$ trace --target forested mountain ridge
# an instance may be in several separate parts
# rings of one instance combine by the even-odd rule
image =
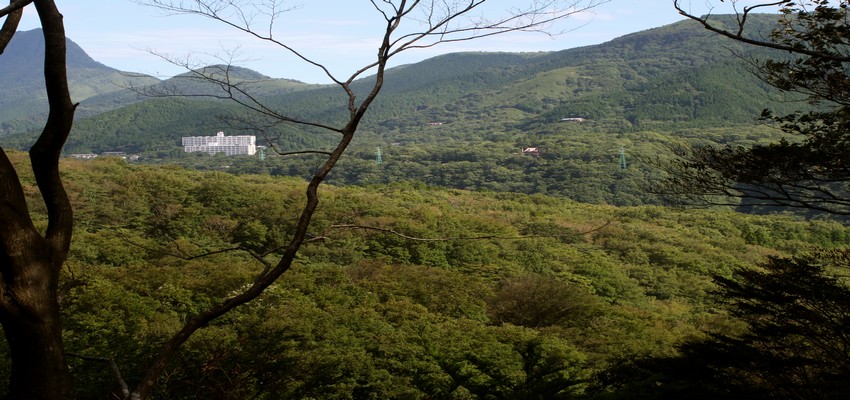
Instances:
[[[532,53],[453,53],[388,70],[383,91],[367,114],[352,150],[330,177],[336,183],[362,184],[414,180],[447,187],[561,195],[583,202],[627,205],[660,203],[643,189],[657,178],[643,160],[662,155],[673,141],[746,144],[775,135],[769,128],[755,126],[756,118],[766,106],[782,111],[800,104],[782,102],[780,94],[750,74],[742,57],[764,55],[704,31],[699,25],[689,20],[621,37],[603,44],[554,52]],[[231,171],[304,176],[312,169],[313,158],[224,159],[181,154],[180,136],[206,135],[230,128],[214,116],[240,111],[228,102],[172,98],[152,98],[92,117],[78,119],[66,148],[67,153],[118,151],[141,154],[150,162],[166,159],[199,168],[227,168]],[[254,87],[265,102],[295,117],[333,124],[347,114],[340,89],[332,86],[312,86],[284,80],[271,80],[250,70],[238,69],[232,71]],[[323,135],[295,126],[283,126],[257,133],[260,144],[271,138],[284,150],[322,149],[328,143]],[[31,140],[32,134],[3,138],[4,144],[25,149]],[[135,94],[115,93],[89,99],[94,105],[115,98],[142,100]],[[769,30],[775,16],[752,16],[756,32]],[[208,88],[183,79],[177,87],[184,91],[206,92]],[[541,149],[539,158],[517,155],[524,146]],[[382,149],[385,161],[379,167],[375,164],[376,146]],[[586,118],[584,123],[560,122],[565,116]],[[629,169],[624,169],[617,158],[622,147]],[[365,90],[370,77],[353,85],[354,90]],[[167,82],[158,83],[153,89],[175,87]]]
[[[189,72],[164,80],[135,72],[119,71],[94,60],[78,45],[67,38],[67,71],[72,99],[81,103],[76,112],[78,120],[149,99],[142,91],[150,94],[173,93],[197,93],[203,90],[210,91],[210,85],[197,82]],[[44,39],[40,28],[16,33],[0,60],[0,83],[4,88],[0,101],[0,136],[19,133],[40,128],[38,120],[47,110],[46,96],[44,92],[43,59]],[[240,81],[263,82],[252,86],[253,91],[261,95],[265,95],[318,86],[287,79],[273,79],[248,69],[233,66],[227,68],[231,78]],[[219,73],[224,67],[215,65],[199,69],[209,74]]]
[[[413,104],[418,113],[404,112],[406,118],[421,117],[414,122],[433,120],[450,121],[466,117],[475,119],[482,115],[501,122],[520,123],[523,130],[529,130],[527,124],[557,122],[563,117],[576,116],[607,121],[613,124],[627,123],[629,129],[658,125],[700,125],[710,121],[724,124],[751,123],[765,106],[788,107],[767,96],[777,94],[745,69],[746,63],[740,58],[767,54],[762,50],[751,50],[706,31],[691,20],[677,23],[624,36],[603,44],[547,53],[514,54],[472,53],[451,54],[424,61],[406,69],[419,68],[407,75],[404,68],[396,75],[388,74],[386,90],[379,104],[389,109],[398,104],[409,105],[408,95],[419,101]],[[768,30],[775,16],[758,15],[753,26],[753,34]],[[370,120],[386,124],[394,118],[374,112]],[[430,76],[445,77],[431,81]],[[455,93],[457,87],[466,89]]]
[[[85,100],[84,104],[90,109],[96,109],[102,112],[117,108],[115,105],[128,106],[151,99],[174,96],[182,94],[195,96],[202,95],[221,95],[220,88],[199,77],[200,75],[229,80],[235,83],[239,82],[243,84],[245,89],[253,95],[266,97],[292,91],[313,89],[322,85],[312,85],[289,79],[274,79],[249,69],[236,66],[220,65],[210,65],[151,84],[137,85],[120,90],[99,94]]]
[[[47,110],[47,98],[44,89],[43,55],[44,41],[41,28],[17,33],[4,51],[4,55],[0,60],[0,84],[4,89],[0,98],[0,136],[17,133],[31,129],[40,129],[40,120]],[[120,71],[97,62],[75,43],[68,38],[67,43],[67,71],[71,93],[74,101],[82,101],[101,94],[117,92],[124,90],[121,84],[148,85],[158,81],[153,77]],[[78,117],[92,115],[97,111],[88,108],[84,103],[78,109]]]
[[[690,20],[624,36],[603,44],[554,52],[528,53],[459,53],[443,55],[417,63],[394,68],[388,71],[382,95],[368,116],[368,122],[374,129],[384,131],[397,127],[413,127],[432,120],[452,122],[466,118],[492,117],[494,110],[505,110],[498,113],[499,125],[558,121],[560,117],[573,115],[596,119],[627,121],[632,125],[713,119],[730,123],[749,122],[763,107],[766,86],[745,71],[741,62],[729,50],[743,51],[741,47],[709,33]],[[344,113],[344,103],[338,103],[339,89],[333,86],[307,85],[284,79],[272,79],[252,71],[235,67],[230,73],[237,79],[253,82],[247,90],[294,115],[332,120],[335,112]],[[84,97],[83,106],[104,110],[107,103],[124,104],[141,100],[137,95],[115,86],[108,92]],[[155,84],[152,90],[158,93],[168,87],[185,94],[207,93],[210,87],[187,79],[189,73]],[[97,64],[81,51],[73,50],[69,62],[81,59],[80,65]],[[128,138],[138,150],[145,150],[144,136]],[[758,19],[766,27],[772,16],[760,15]],[[94,131],[89,141],[96,145],[98,133]],[[370,78],[354,88],[366,88]],[[144,129],[145,120],[134,121]],[[186,125],[198,125],[193,121],[186,121]],[[103,127],[119,131],[121,127]],[[153,112],[150,118],[162,117]]]
[[[752,123],[765,106],[789,107],[771,100],[767,87],[745,70],[742,60],[732,54],[733,45],[708,33],[691,21],[682,22],[625,36],[604,44],[550,53],[455,53],[392,69],[387,74],[382,94],[367,114],[365,127],[387,142],[444,142],[445,137],[435,138],[423,127],[430,122],[442,122],[451,139],[461,142],[478,141],[491,132],[528,133],[552,131],[554,124],[564,117],[579,116],[594,120],[602,129],[621,131],[660,126],[665,128]],[[267,102],[297,117],[332,123],[347,113],[341,91],[333,85],[266,98]],[[127,143],[144,152],[144,136],[132,136]],[[97,133],[105,129],[121,131],[123,127],[89,128],[93,138],[86,140],[95,146]],[[354,90],[365,90],[370,80],[366,77]],[[287,136],[277,141],[287,148]],[[137,122],[144,128],[144,119]]]

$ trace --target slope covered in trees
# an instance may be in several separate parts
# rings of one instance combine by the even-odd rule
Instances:
[[[541,195],[465,192],[405,183],[367,187],[328,187],[322,194],[323,207],[309,242],[293,270],[263,297],[202,331],[169,367],[158,398],[351,398],[519,397],[558,398],[581,395],[594,373],[634,357],[674,355],[676,344],[701,335],[705,327],[732,333],[739,327],[733,319],[717,312],[706,293],[715,287],[710,275],[732,276],[732,271],[772,256],[846,244],[850,231],[837,223],[801,220],[785,216],[747,216],[724,211],[587,205]],[[263,268],[250,254],[273,257],[292,227],[291,215],[302,205],[300,179],[193,171],[170,167],[136,166],[107,158],[90,161],[66,161],[62,166],[77,220],[77,229],[61,287],[67,350],[76,355],[114,358],[128,382],[140,379],[136,368],[185,318],[251,281]],[[80,398],[106,398],[115,386],[105,364],[71,358]],[[39,199],[28,189],[31,209],[44,210]],[[14,163],[26,164],[24,154],[12,153]],[[44,225],[44,215],[38,214],[34,223]],[[426,239],[412,241],[397,234]]]
[[[691,20],[625,36],[604,44],[552,53],[462,53],[445,55],[388,71],[386,89],[364,121],[363,135],[351,145],[353,151],[330,177],[337,184],[364,184],[412,180],[452,188],[553,194],[584,202],[620,205],[662,204],[647,188],[662,177],[651,163],[670,154],[670,145],[715,143],[750,145],[782,136],[782,132],[755,123],[764,106],[786,111],[801,104],[774,101],[782,98],[749,72],[744,61],[731,54],[764,55],[705,32]],[[235,134],[216,115],[233,113],[236,109],[225,102],[155,98],[77,122],[66,150],[72,152],[122,151],[143,154],[142,162],[175,162],[194,168],[295,176],[303,176],[314,166],[314,158],[227,159],[180,154],[180,136],[211,135],[220,130]],[[339,107],[341,93],[332,88],[303,86],[278,80],[268,81],[252,72],[236,69],[232,76],[254,82],[261,94],[288,92],[263,99],[299,118],[317,117],[330,123],[345,117],[346,111]],[[324,150],[328,138],[307,129],[257,131],[259,144],[271,139],[283,150]],[[176,80],[160,84],[153,90],[208,91],[200,86]],[[755,16],[753,32],[768,30],[772,16]],[[25,149],[31,139],[24,135],[3,141]],[[540,148],[541,157],[518,156],[525,147]],[[584,123],[561,122],[562,117],[587,117]],[[375,166],[375,151],[380,146],[384,163]],[[619,149],[623,148],[628,168],[620,168]],[[117,96],[128,96],[115,94],[92,99],[95,103]],[[368,85],[368,79],[354,85]]]
[[[604,44],[549,53],[460,53],[441,56],[418,63],[395,68],[388,72],[386,89],[364,124],[385,142],[409,141],[442,142],[443,134],[433,135],[422,126],[438,120],[450,127],[453,140],[466,142],[486,137],[494,132],[543,134],[558,130],[553,125],[564,116],[580,116],[592,119],[595,129],[616,133],[648,128],[668,131],[677,127],[718,125],[749,124],[765,106],[788,108],[787,104],[773,102],[765,85],[745,71],[740,60],[730,56],[732,50],[752,55],[750,51],[707,33],[691,20],[625,36]],[[266,100],[297,115],[333,120],[335,115],[343,116],[346,111],[338,106],[341,93],[329,86],[274,95]],[[153,121],[163,116],[155,111],[148,120],[144,117],[132,122],[144,135],[118,135],[131,147],[145,149],[149,138],[158,134]],[[97,137],[115,135],[97,122],[85,128],[94,134],[79,147],[96,147]],[[283,80],[259,80],[255,85],[259,96],[268,96]],[[203,88],[163,82],[165,86],[176,84],[181,93],[206,92]],[[183,118],[186,126],[199,125],[193,118]],[[767,24],[771,16],[758,16],[758,24]],[[369,84],[368,77],[354,89]],[[178,145],[179,135],[168,136]],[[126,132],[126,127],[109,128]],[[75,152],[76,146],[69,146],[68,151]],[[174,131],[186,130],[176,125]],[[285,134],[280,143],[287,143]],[[99,119],[111,119],[108,114]]]
[[[17,33],[0,59],[0,84],[4,89],[0,99],[0,136],[15,134],[41,128],[39,118],[47,111],[47,96],[44,89],[44,41],[41,28]],[[72,96],[75,101],[80,101],[102,94],[123,91],[122,85],[147,85],[157,82],[157,78],[118,71],[94,60],[82,49],[71,40],[67,40],[67,56],[69,84]],[[79,107],[78,116],[92,115],[97,111],[84,106]]]

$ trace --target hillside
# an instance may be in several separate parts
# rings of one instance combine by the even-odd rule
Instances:
[[[266,295],[200,331],[173,363],[157,399],[239,398],[264,392],[269,398],[491,398],[495,396],[553,398],[547,390],[565,390],[579,399],[593,375],[621,362],[649,355],[674,355],[676,343],[704,336],[706,329],[726,333],[740,328],[710,300],[711,274],[726,275],[771,256],[847,244],[850,230],[835,222],[803,221],[789,216],[747,216],[728,211],[586,205],[549,196],[470,192],[401,183],[366,188],[329,186],[322,190],[322,205],[310,234],[317,239],[305,246],[294,266]],[[240,246],[275,262],[279,248],[292,232],[294,212],[302,207],[304,182],[296,179],[193,171],[172,167],[129,165],[113,157],[88,161],[66,160],[61,167],[75,211],[76,230],[63,282],[63,322],[68,353],[112,356],[128,380],[138,379],[140,364],[189,316],[250,282],[263,267],[245,251],[215,251]],[[101,364],[71,359],[81,398],[107,398],[113,381]],[[27,191],[33,210],[43,210],[35,190]],[[11,152],[12,161],[25,166],[26,154]],[[386,230],[432,240],[407,240]],[[345,228],[340,224],[379,228],[385,231]],[[22,174],[26,185],[35,185],[30,174]],[[45,215],[37,214],[35,224],[45,224]]]
[[[394,130],[418,127],[430,121],[458,122],[462,130],[468,131],[467,119],[487,119],[497,122],[486,127],[527,127],[536,123],[554,122],[566,115],[582,116],[609,124],[642,127],[658,125],[720,123],[750,123],[764,106],[783,107],[768,100],[769,89],[743,69],[744,65],[732,52],[744,57],[760,55],[706,31],[691,20],[628,35],[603,44],[549,53],[458,53],[441,56],[388,71],[383,91],[368,117],[367,125],[388,137]],[[345,112],[338,87],[305,85],[295,81],[271,79],[249,70],[234,68],[232,74],[236,81],[250,82],[249,92],[299,117],[332,122],[335,114]],[[210,93],[210,86],[193,81],[187,74],[157,84],[148,89],[157,93],[169,91],[186,94]],[[85,97],[90,108],[103,108],[102,104],[140,101],[135,94],[117,90],[111,93]],[[755,31],[765,31],[774,17],[762,15],[751,23]],[[80,66],[97,64],[75,46],[69,61],[81,59]],[[367,77],[355,90],[364,90],[370,81]],[[34,79],[20,77],[15,79],[25,83]],[[13,54],[8,59],[21,58]]]
[[[771,53],[747,48],[706,31],[691,20],[624,36],[603,44],[548,53],[511,54],[507,53],[463,53],[444,55],[387,73],[385,88],[369,119],[381,132],[407,128],[412,129],[430,121],[458,122],[457,133],[480,136],[483,129],[509,129],[534,130],[532,125],[556,122],[566,116],[580,116],[594,120],[596,127],[607,130],[661,128],[665,130],[710,125],[716,127],[742,123],[750,125],[765,106],[786,110],[793,107],[776,100],[782,98],[746,70],[745,57],[763,57]],[[774,16],[760,15],[751,21],[753,34],[769,29]],[[316,115],[326,115],[335,109],[330,107],[316,110]]]
[[[451,53],[387,71],[384,89],[367,115],[351,151],[331,177],[335,183],[362,184],[414,180],[446,187],[559,195],[583,202],[629,205],[660,203],[645,190],[658,176],[649,163],[667,153],[667,147],[676,142],[749,144],[776,136],[776,132],[755,122],[764,107],[783,112],[800,107],[765,85],[746,69],[745,57],[763,57],[769,53],[748,49],[705,31],[691,20],[670,25],[628,35],[603,44],[549,53]],[[308,175],[317,161],[311,158],[221,159],[180,154],[179,137],[232,130],[214,116],[240,112],[230,103],[197,99],[146,99],[130,94],[117,92],[90,98],[90,105],[118,102],[138,102],[130,106],[77,121],[66,149],[67,153],[118,151],[141,153],[145,162],[175,162],[196,168],[301,176]],[[332,124],[341,120],[347,113],[340,89],[330,86],[311,86],[284,80],[269,80],[251,71],[236,68],[234,77],[240,77],[263,101],[293,117]],[[260,143],[273,140],[284,150],[324,149],[330,136],[296,126],[278,125],[259,135]],[[180,77],[152,86],[153,91],[174,88],[183,93],[209,93],[209,87]],[[3,138],[4,145],[25,149],[33,139],[32,134]],[[753,34],[769,30],[774,16],[760,15],[752,21]],[[540,158],[517,155],[524,147],[540,148]],[[375,165],[375,152],[379,146],[384,154],[384,164]],[[627,156],[628,168],[620,168],[619,153],[621,147]],[[561,123],[564,117],[584,117],[585,123]],[[354,84],[355,91],[366,90],[370,77]]]
[[[0,58],[0,87],[4,87],[0,98],[0,136],[17,133],[33,129],[40,129],[43,117],[47,109],[47,100],[44,92],[43,61],[44,42],[41,29],[17,32]],[[67,39],[67,70],[72,100],[83,102],[77,111],[78,119],[93,114],[98,110],[87,107],[84,101],[97,95],[122,91],[124,85],[146,85],[158,82],[156,78],[117,70],[104,65],[94,60],[72,40]],[[110,109],[121,107],[123,103],[116,103]]]
[[[95,61],[78,45],[69,38],[67,42],[67,70],[72,99],[81,103],[76,112],[78,120],[147,100],[151,97],[138,93],[140,91],[152,94],[173,93],[211,93],[211,86],[194,78],[193,74],[187,73],[161,81],[156,78],[132,72],[119,71]],[[16,33],[0,60],[0,84],[4,89],[0,99],[0,136],[40,129],[47,107],[43,73],[43,37],[40,28]],[[273,79],[243,68],[231,67],[227,72],[230,79],[251,86],[252,92],[262,96],[276,95],[290,91],[306,89],[317,86],[287,79]],[[222,66],[210,66],[198,71],[214,76],[223,76]]]
[[[216,79],[226,79],[239,84],[255,96],[273,96],[293,91],[313,89],[321,85],[312,85],[293,80],[283,79],[274,79],[251,70],[236,66],[212,65],[181,74],[152,84],[125,86],[125,90],[121,90],[98,94],[86,99],[83,103],[87,109],[103,112],[118,108],[116,105],[127,106],[154,98],[183,94],[198,96],[210,96],[221,95],[218,85],[211,84],[202,77],[208,77]]]

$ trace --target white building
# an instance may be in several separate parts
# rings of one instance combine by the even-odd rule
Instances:
[[[256,137],[252,135],[227,136],[222,132],[218,132],[216,136],[204,136],[182,137],[182,144],[184,148],[184,152],[204,152],[212,155],[218,153],[224,153],[227,155],[254,155],[256,152]]]

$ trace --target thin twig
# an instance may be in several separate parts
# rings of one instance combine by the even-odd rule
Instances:
[[[361,225],[351,224],[342,224],[330,225],[325,229],[356,229],[376,231],[391,234],[407,240],[423,242],[465,241],[470,240],[488,240],[492,239],[501,240],[520,240],[538,238],[560,238],[582,236],[601,230],[611,224],[611,220],[596,228],[583,232],[558,235],[540,235],[536,234],[528,235],[509,236],[491,235],[452,237],[426,238],[411,236],[392,229]],[[320,240],[325,237],[313,238],[313,240]]]
[[[112,373],[113,377],[121,390],[122,398],[128,398],[130,394],[130,390],[129,387],[122,377],[120,370],[116,362],[112,358],[104,357],[87,356],[75,353],[66,352],[66,355],[88,361],[92,361],[103,362],[108,364]]]

